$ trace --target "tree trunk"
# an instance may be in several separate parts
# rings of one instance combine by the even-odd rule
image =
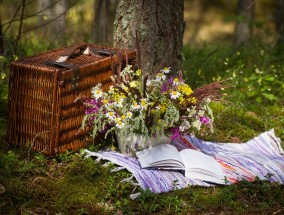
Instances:
[[[281,48],[284,47],[284,1],[282,0],[276,0],[275,3],[275,10],[274,17],[276,29],[278,33],[279,37],[278,41],[277,42],[277,46],[281,45]]]
[[[95,16],[93,30],[94,28],[94,39],[95,43],[100,44],[101,44],[105,43],[108,39],[109,26],[108,25],[108,18],[109,12],[110,0],[96,0],[95,3]]]
[[[1,17],[1,13],[0,16],[0,56],[4,55],[4,37],[2,29]]]
[[[137,48],[142,61],[140,66],[143,72],[151,73],[165,66],[171,67],[174,72],[182,69],[182,56],[184,24],[183,15],[184,9],[183,0],[170,0],[166,1],[152,0],[122,0],[118,3],[116,18],[114,25],[114,46],[120,48],[133,49]]]
[[[53,30],[55,37],[60,44],[61,45],[66,45],[66,36],[65,32],[66,28],[66,18],[67,4],[66,0],[61,0],[55,4],[54,7],[54,15],[55,19],[53,23]]]
[[[38,25],[41,26],[47,21],[53,19],[52,5],[52,1],[50,0],[38,0],[38,6],[37,4],[39,14],[38,15]],[[45,26],[42,30],[44,35],[49,35],[51,29],[49,28],[52,28],[48,25],[49,26]]]
[[[237,8],[238,22],[237,22],[235,34],[236,38],[235,44],[238,46],[242,45],[242,44],[246,43],[250,40],[252,31],[252,25],[254,14],[254,10],[255,0],[239,0],[238,3]]]

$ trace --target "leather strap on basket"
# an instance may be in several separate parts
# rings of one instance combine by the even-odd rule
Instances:
[[[80,68],[78,66],[71,64],[67,62],[59,62],[47,60],[45,63],[46,65],[58,68],[64,68],[71,69],[73,72],[73,76],[71,80],[71,85],[73,90],[76,91],[78,89],[80,77]]]
[[[82,54],[88,55],[93,54],[105,56],[112,56],[116,54],[116,51],[114,50],[111,51],[106,49],[101,49],[93,47],[90,48],[87,43],[83,43],[81,44],[77,44],[68,48],[65,49],[57,60],[53,61],[49,60],[45,61],[45,64],[49,66],[60,68],[65,68],[70,69],[74,72],[73,76],[71,80],[71,83],[73,90],[77,90],[79,85],[80,75],[80,69],[78,66],[71,64],[67,62],[70,58],[76,51],[80,49]]]
[[[64,62],[68,60],[69,60],[69,59],[76,51],[76,50],[80,49],[81,50],[85,50],[85,52],[90,52],[89,51],[89,49],[87,44],[85,43],[81,44],[78,44],[70,47],[64,50],[64,51],[61,55],[56,61],[57,62]],[[87,54],[89,53],[85,53]]]
[[[110,50],[112,51],[105,49],[101,49],[93,47],[90,48],[90,53],[93,54],[105,56],[112,56],[116,54],[117,52],[114,50]]]
[[[70,69],[74,72],[71,81],[71,85],[73,90],[75,91],[78,89],[80,77],[80,69],[78,66],[71,64],[67,62],[70,58],[76,51],[80,49],[81,51],[84,50],[83,54],[90,54],[90,50],[87,44],[85,43],[81,44],[77,44],[68,48],[64,50],[60,57],[55,61],[48,60],[46,61],[45,62],[46,65],[59,68],[65,68]]]

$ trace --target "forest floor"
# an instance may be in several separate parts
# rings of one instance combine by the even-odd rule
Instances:
[[[134,187],[129,183],[120,183],[121,180],[131,175],[126,170],[115,173],[109,173],[111,166],[103,167],[101,163],[95,163],[93,159],[84,159],[80,152],[69,152],[53,157],[49,157],[34,151],[30,151],[29,146],[20,148],[7,144],[5,140],[7,117],[7,94],[3,89],[1,100],[1,109],[0,176],[0,214],[284,214],[284,192],[283,185],[257,180],[253,182],[243,181],[233,185],[221,187],[190,187],[168,193],[158,194],[140,190],[143,194],[135,200],[131,200],[129,196],[133,191]],[[284,140],[284,121],[283,94],[284,82],[283,73],[284,67],[279,54],[275,55],[262,47],[255,45],[253,49],[249,47],[244,47],[239,49],[224,47],[208,46],[200,48],[185,47],[184,52],[185,59],[184,66],[184,75],[187,80],[194,88],[215,80],[226,80],[230,88],[225,92],[222,101],[214,102],[212,106],[215,117],[215,132],[211,134],[200,132],[199,137],[203,139],[219,142],[231,142],[240,143],[245,142],[263,132],[274,128],[277,136]],[[102,141],[98,144],[89,146],[89,150],[96,150],[106,145],[110,146],[112,143],[108,141]],[[208,53],[214,53],[208,57]]]

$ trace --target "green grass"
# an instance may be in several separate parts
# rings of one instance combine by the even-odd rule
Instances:
[[[284,190],[282,185],[258,180],[252,183],[244,181],[230,186],[206,188],[202,187],[193,187],[162,194],[154,194],[147,190],[143,191],[129,183],[120,183],[121,180],[130,176],[130,172],[124,171],[109,173],[112,166],[102,167],[103,161],[97,163],[91,158],[86,159],[78,152],[69,152],[50,158],[36,152],[29,152],[29,148],[19,148],[6,144],[5,139],[7,116],[7,85],[3,84],[1,90],[0,107],[1,111],[0,120],[0,214],[139,214],[274,214],[284,214]],[[263,132],[273,128],[281,139],[284,140],[284,116],[283,99],[280,95],[282,89],[279,85],[284,84],[284,80],[281,73],[284,68],[280,57],[275,56],[270,52],[257,45],[252,49],[251,47],[238,50],[228,47],[218,47],[217,52],[215,47],[211,46],[199,48],[185,48],[185,77],[194,88],[215,80],[226,80],[230,88],[224,91],[225,95],[222,100],[211,104],[215,116],[214,133],[209,133],[203,130],[198,134],[199,138],[220,142],[245,142]],[[276,75],[279,81],[277,89],[272,88],[270,92],[275,98],[263,96],[262,87],[270,86],[270,79]],[[110,145],[110,140],[101,141],[101,145],[90,146],[89,150],[96,150],[106,145]],[[135,200],[131,200],[129,195],[139,191],[143,194]],[[255,95],[247,95],[249,85],[253,88]],[[263,85],[253,85],[261,79]],[[264,73],[255,73],[256,67]],[[256,74],[256,79],[249,79]]]
[[[142,191],[142,195],[137,200],[131,200],[129,197],[135,187],[128,183],[119,183],[124,178],[129,177],[129,173],[125,171],[114,173],[110,173],[110,167],[104,167],[99,163],[95,163],[91,158],[87,159],[83,159],[79,154],[69,154],[70,159],[66,162],[60,162],[55,159],[50,159],[36,153],[32,153],[29,162],[26,158],[26,152],[23,148],[21,152],[15,151],[11,151],[7,153],[1,152],[1,176],[0,181],[7,191],[1,194],[0,210],[1,214],[39,214],[48,212],[51,214],[61,213],[62,214],[116,214],[119,210],[125,214],[200,214],[211,213],[218,214],[222,212],[226,214],[269,214],[284,209],[284,189],[278,184],[274,184],[258,180],[252,183],[244,181],[234,185],[223,187],[206,188],[204,187],[189,187],[185,189],[161,194],[154,194],[148,191]]]

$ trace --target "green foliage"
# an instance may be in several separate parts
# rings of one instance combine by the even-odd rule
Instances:
[[[6,178],[11,177],[15,175],[21,174],[23,178],[24,177],[28,177],[34,174],[45,174],[45,162],[46,158],[45,156],[41,154],[37,154],[33,156],[33,157],[29,162],[28,158],[23,160],[19,154],[17,152],[13,151],[9,151],[6,153],[0,153],[1,157],[0,158],[0,172],[2,176]]]
[[[255,55],[260,54],[258,59],[264,62],[257,62],[257,65],[247,61],[244,61],[241,51],[236,52],[233,62],[230,62],[230,58],[227,58],[225,62],[227,68],[225,72],[227,73],[226,77],[230,78],[230,82],[234,89],[232,93],[235,97],[245,101],[252,101],[256,102],[260,104],[264,104],[283,103],[283,99],[282,95],[284,92],[284,81],[283,66],[281,62],[277,62],[276,64],[271,64],[271,60],[268,52],[262,49],[256,51],[256,53],[250,53]]]
[[[233,47],[221,47],[209,46],[193,49],[186,47],[184,52],[185,58],[184,66],[185,70],[186,78],[194,89],[195,87],[218,80],[226,80],[226,82],[230,87],[227,93],[234,97],[229,100],[241,100],[242,102],[264,104],[264,105],[278,103],[276,104],[281,104],[284,102],[282,94],[284,93],[284,64],[281,56],[276,57],[273,52],[259,44],[253,44],[251,45],[237,49]]]

